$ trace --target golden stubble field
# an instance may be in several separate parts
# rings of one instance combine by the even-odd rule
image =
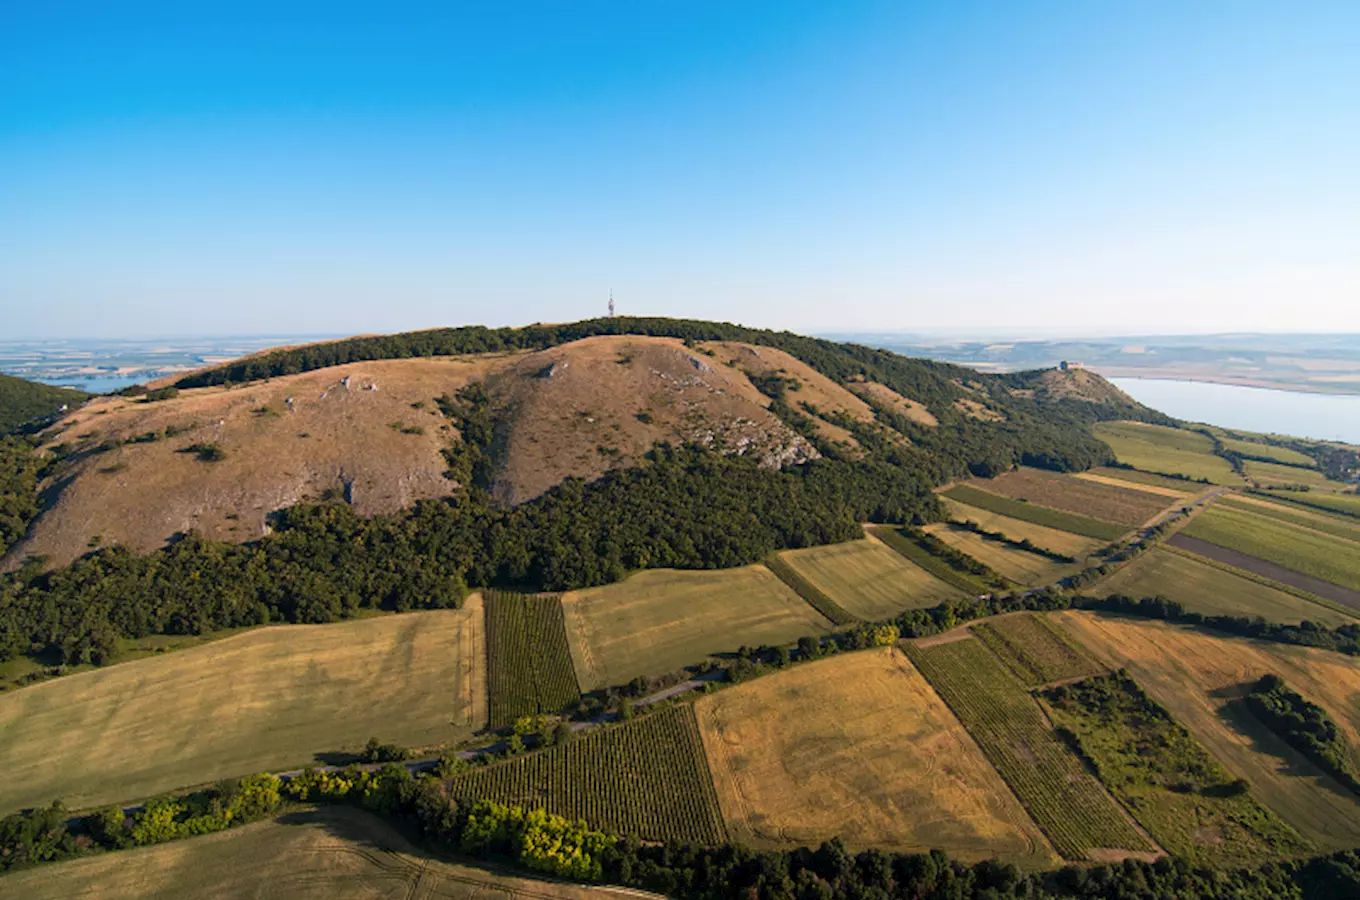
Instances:
[[[906,609],[931,607],[947,600],[963,598],[962,593],[911,563],[877,539],[871,536],[863,540],[791,551],[780,554],[797,572],[852,614],[867,621],[880,621],[891,618]]]
[[[268,627],[194,648],[49,681],[0,696],[0,813],[61,799],[73,808],[136,801],[156,793],[228,777],[315,764],[317,754],[358,749],[372,736],[410,747],[468,738],[485,723],[485,653],[481,597],[475,594],[461,610],[408,613],[326,625]]]
[[[762,565],[731,569],[698,571],[659,569],[642,571],[617,584],[567,593],[562,598],[567,632],[580,687],[586,691],[627,682],[638,676],[668,673],[702,661],[711,654],[736,651],[742,646],[790,643],[800,637],[833,632],[832,624]]]
[[[1088,651],[1112,668],[1124,667],[1152,697],[1162,704],[1233,774],[1246,779],[1259,799],[1325,852],[1360,845],[1360,799],[1321,772],[1233,703],[1261,676],[1270,672],[1283,676],[1291,686],[1329,711],[1352,746],[1360,746],[1360,660],[1327,651],[1233,638],[1161,623],[1072,611],[1055,614],[1055,620],[1077,638]]]
[[[890,647],[829,658],[705,697],[695,707],[723,813],[734,840],[760,847],[813,846],[838,834],[852,847],[872,846],[911,853],[940,847],[959,859],[1001,858],[1037,868],[1057,863],[1057,856],[1006,785],[943,702],[900,651]]]
[[[1014,548],[966,530],[950,527],[946,522],[926,526],[926,531],[950,546],[988,566],[1006,578],[1024,587],[1033,587],[1049,584],[1085,568],[1085,554],[1076,557],[1079,561],[1075,563],[1062,563],[1034,553]],[[983,525],[990,530],[1001,530],[994,525]],[[1010,532],[1002,531],[1009,537],[1013,537]]]
[[[399,833],[378,818],[349,807],[326,807],[304,810],[227,831],[155,846],[84,858],[0,876],[0,895],[31,900],[66,900],[77,896],[108,900],[182,900],[187,897],[220,900],[256,900],[261,897],[294,900],[484,900],[491,897],[566,900],[653,895],[635,891],[564,884],[510,876],[428,857],[410,845]]]
[[[1106,521],[1131,526],[1140,525],[1171,505],[1171,498],[1154,493],[1145,492],[1135,485],[1119,486],[1036,469],[1020,468],[993,478],[971,482],[975,487],[1003,496]]]

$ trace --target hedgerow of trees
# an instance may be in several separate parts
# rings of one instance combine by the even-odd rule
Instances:
[[[1336,724],[1324,709],[1290,688],[1280,676],[1269,673],[1260,679],[1242,700],[1248,710],[1282,738],[1351,790],[1360,794],[1360,777],[1357,777],[1355,751],[1343,738]]]
[[[265,775],[180,797],[161,798],[129,813],[115,807],[73,820],[60,805],[0,818],[0,871],[232,827],[273,814],[284,799],[352,804],[386,818],[434,848],[517,865],[574,880],[622,885],[686,900],[775,900],[846,897],[873,900],[993,900],[1000,897],[1159,900],[1168,897],[1247,900],[1355,896],[1360,890],[1360,855],[1353,851],[1238,870],[1200,869],[1179,858],[1067,867],[1033,874],[993,859],[967,866],[942,853],[908,854],[869,849],[852,854],[839,840],[788,851],[762,851],[726,844],[707,847],[673,842],[644,844],[634,838],[613,836],[545,812],[480,801],[448,802],[441,779],[390,765],[376,771],[307,772],[287,781]]]

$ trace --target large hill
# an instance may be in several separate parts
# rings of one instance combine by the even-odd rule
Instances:
[[[795,466],[820,457],[909,468],[931,483],[966,474],[990,474],[1022,461],[1067,470],[1107,462],[1108,450],[1075,425],[1098,419],[1160,419],[1091,373],[1049,371],[997,377],[853,346],[720,324],[669,320],[607,319],[562,326],[496,330],[469,328],[356,339],[273,351],[191,375],[143,396],[104,396],[62,417],[44,448],[55,459],[44,479],[46,506],[8,560],[41,555],[57,565],[111,543],[146,552],[190,531],[226,541],[247,541],[266,535],[272,515],[299,502],[340,496],[360,515],[394,513],[421,500],[451,496],[460,486],[447,456],[462,440],[450,404],[473,385],[486,404],[486,458],[474,476],[499,504],[512,506],[534,499],[570,477],[590,481],[611,470],[632,468],[656,443],[692,444],[753,459],[766,468]]]

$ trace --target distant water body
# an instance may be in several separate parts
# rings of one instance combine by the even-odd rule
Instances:
[[[1176,418],[1238,430],[1282,434],[1360,444],[1360,395],[1328,395],[1189,381],[1129,378],[1111,378],[1111,382],[1138,401]]]

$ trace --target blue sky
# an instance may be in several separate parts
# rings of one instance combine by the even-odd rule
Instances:
[[[1009,329],[1029,333],[1360,329],[1360,3],[1338,2],[767,2],[324,3],[71,3],[52,0],[0,9],[0,337],[367,332],[470,323],[564,321],[601,313],[611,286],[623,312],[712,318],[801,330]]]

